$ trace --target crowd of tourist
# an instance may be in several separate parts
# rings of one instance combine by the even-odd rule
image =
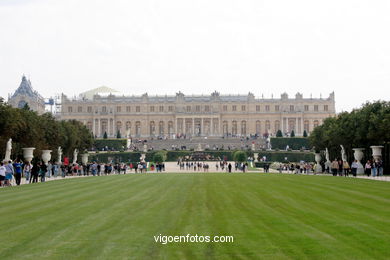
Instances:
[[[209,172],[210,166],[209,162],[193,161],[187,161],[179,160],[178,159],[177,164],[178,165],[180,170],[192,171],[196,172],[197,171]],[[246,172],[248,168],[248,162],[242,163],[237,162],[232,164],[231,162],[223,161],[217,161],[215,164],[215,169],[218,173],[220,171],[225,172],[225,171],[230,173],[234,171],[239,171]]]
[[[326,171],[331,173],[334,176],[344,176],[346,177],[350,175],[355,176],[357,175],[357,171],[359,167],[359,164],[357,160],[354,160],[350,166],[348,162],[349,161],[344,161],[340,159],[334,159],[331,163],[329,169],[326,169]],[[374,177],[379,176],[383,176],[383,164],[382,160],[374,161],[376,160],[368,160],[364,166],[364,169],[365,175]]]
[[[100,163],[94,162],[86,164],[80,164],[76,163],[70,164],[58,164],[53,162],[49,162],[46,164],[40,161],[31,164],[27,162],[23,163],[20,160],[0,162],[0,187],[12,186],[13,179],[16,185],[20,185],[22,178],[25,178],[25,184],[40,182],[45,182],[47,179],[60,177],[64,178],[68,176],[98,176],[114,174],[139,173],[146,173],[148,170],[148,165],[146,162],[124,163]],[[165,171],[165,163],[151,163],[149,166],[149,170],[159,172]]]

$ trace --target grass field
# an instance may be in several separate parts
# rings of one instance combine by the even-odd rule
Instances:
[[[213,259],[385,259],[390,259],[390,183],[341,177],[250,174],[198,174],[147,174],[95,177],[64,180],[0,189],[0,218],[2,225],[0,232],[0,259],[160,259]],[[155,242],[154,237],[160,235],[229,235],[234,237],[234,243],[169,243],[165,245]]]

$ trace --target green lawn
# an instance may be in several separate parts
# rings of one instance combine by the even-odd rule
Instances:
[[[341,177],[251,174],[226,174],[221,173],[169,174],[164,173],[94,177],[57,181],[0,189],[0,218],[2,225],[0,232],[0,259],[160,259],[226,259],[390,259],[390,183]],[[154,236],[161,235],[229,235],[234,237],[234,243],[169,243],[165,245],[154,242]]]

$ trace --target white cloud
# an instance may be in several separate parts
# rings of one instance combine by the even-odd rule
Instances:
[[[30,75],[34,87],[46,97],[62,91],[71,96],[103,84],[126,93],[172,94],[180,90],[186,94],[199,93],[208,94],[215,90],[225,93],[243,93],[253,92],[257,95],[276,96],[285,91],[292,95],[299,91],[307,95],[319,96],[321,92],[324,97],[335,90],[338,111],[351,109],[368,100],[390,99],[390,35],[388,31],[390,23],[390,6],[387,0],[327,1],[258,1],[254,0],[240,1],[179,1],[97,1],[1,0],[0,5],[0,94],[13,92],[19,83],[21,74]]]

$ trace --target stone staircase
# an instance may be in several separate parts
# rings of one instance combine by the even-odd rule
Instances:
[[[175,149],[184,150],[197,150],[200,148],[203,150],[207,149],[214,150],[222,149],[226,150],[243,149],[251,149],[253,143],[256,150],[266,147],[266,139],[260,138],[253,139],[251,138],[237,138],[207,137],[208,138],[200,137],[192,137],[194,138],[182,139],[155,139],[149,138],[137,140],[138,139],[133,139],[133,146],[142,152],[143,148],[143,144],[141,140],[145,140],[144,144],[146,144],[148,149],[159,150],[177,150]]]

